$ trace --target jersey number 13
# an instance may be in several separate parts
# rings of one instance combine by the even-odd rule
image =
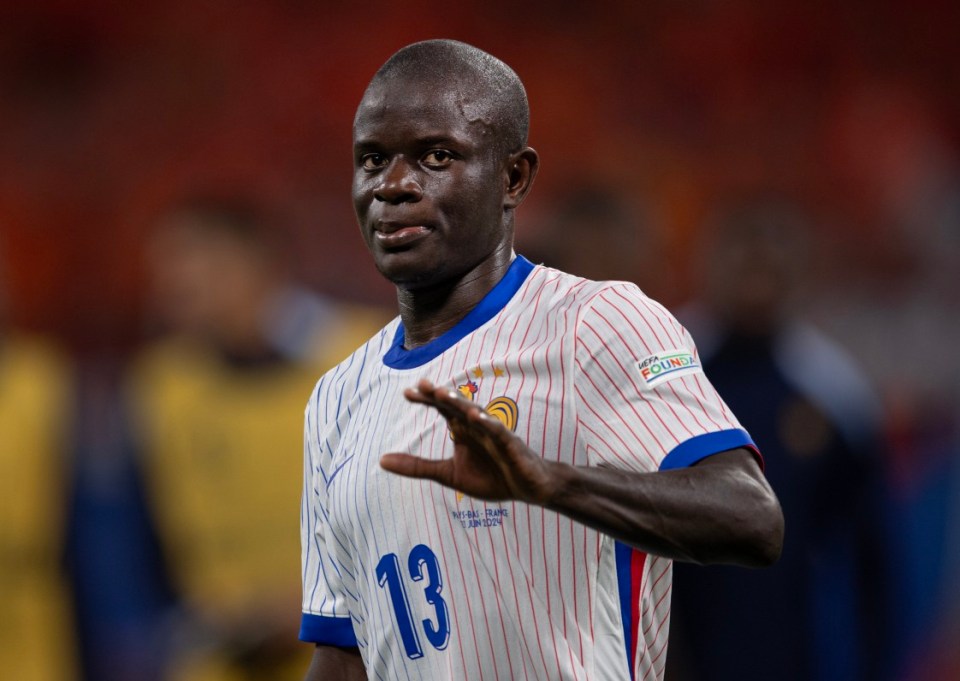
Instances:
[[[427,618],[421,621],[423,631],[429,643],[438,650],[446,649],[449,641],[450,629],[447,604],[440,594],[443,584],[439,563],[435,554],[427,545],[419,544],[411,550],[407,562],[410,579],[414,582],[428,581],[422,591],[426,602],[434,607],[436,623]],[[399,633],[407,656],[412,659],[417,659],[423,656],[422,646],[413,619],[404,581],[401,575],[400,562],[395,552],[382,556],[376,568],[376,574],[380,588],[386,588],[390,597]]]

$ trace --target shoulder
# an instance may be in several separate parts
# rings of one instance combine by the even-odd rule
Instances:
[[[395,317],[352,351],[343,359],[322,374],[314,387],[308,407],[327,397],[331,391],[337,390],[341,395],[343,390],[356,387],[364,378],[373,376],[383,369],[382,357],[390,347],[400,322],[399,317]]]
[[[539,265],[534,269],[527,287],[529,292],[534,292],[542,298],[548,306],[566,308],[584,314],[590,314],[596,307],[621,307],[628,311],[636,309],[651,310],[661,313],[666,312],[659,303],[650,298],[634,283],[626,281],[601,281],[588,279],[543,265]]]
[[[47,377],[53,380],[64,378],[69,374],[69,363],[63,350],[53,342],[43,337],[20,333],[9,335],[0,340],[0,359],[6,367],[6,371],[20,372],[31,375],[35,378],[39,376]]]
[[[694,343],[688,332],[663,305],[645,294],[635,283],[624,281],[594,281],[541,265],[534,269],[527,286],[526,300],[521,300],[518,307],[529,315],[533,297],[545,321],[562,316],[568,322],[562,326],[574,336],[577,352],[595,353],[612,342],[633,348],[632,352],[648,355],[670,349],[685,349],[691,353],[695,352]]]
[[[54,342],[39,336],[16,333],[0,338],[0,389],[5,393],[7,398],[24,404],[43,405],[42,409],[54,408],[61,402],[61,408],[65,408],[73,378],[73,373],[66,353]]]
[[[546,267],[540,267],[545,278],[556,278],[557,282],[552,300],[553,305],[564,308],[575,315],[577,335],[592,334],[625,333],[647,337],[654,336],[668,338],[674,343],[681,338],[686,342],[687,332],[671,313],[660,303],[646,295],[635,283],[626,281],[598,281],[590,280]]]
[[[312,457],[325,457],[331,455],[335,443],[339,441],[342,431],[351,420],[364,397],[387,370],[383,362],[383,356],[389,348],[399,325],[399,318],[396,318],[371,337],[342,361],[324,373],[316,383],[304,407],[304,432],[308,455]]]

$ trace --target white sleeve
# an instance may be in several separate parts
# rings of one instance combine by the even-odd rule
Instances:
[[[331,443],[323,434],[323,382],[322,379],[305,410],[304,445],[304,479],[301,502],[300,522],[303,596],[301,626],[299,638],[303,641],[345,647],[357,646],[357,642],[347,604],[348,595],[342,585],[341,574],[342,569],[328,547],[326,496],[327,465],[330,459]]]
[[[751,439],[705,376],[692,337],[663,306],[646,297],[635,285],[619,282],[607,285],[584,307],[578,325],[575,357],[578,424],[584,437],[590,462],[595,465],[603,464],[638,472],[645,472],[688,466],[710,455],[739,447],[755,448]]]

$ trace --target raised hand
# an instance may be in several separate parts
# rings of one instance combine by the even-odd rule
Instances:
[[[557,486],[556,478],[561,464],[546,461],[496,418],[492,417],[476,404],[463,398],[454,390],[434,386],[430,381],[421,380],[416,387],[404,390],[405,399],[437,409],[445,418],[454,437],[454,456],[441,460],[429,460],[406,453],[388,453],[381,456],[380,465],[386,470],[403,476],[428,479],[482,500],[517,500],[542,505],[550,501]]]

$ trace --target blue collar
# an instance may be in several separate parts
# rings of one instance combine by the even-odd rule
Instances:
[[[392,345],[383,358],[384,365],[396,369],[412,369],[423,365],[437,357],[468,335],[486,323],[502,310],[520,288],[534,267],[530,261],[518,255],[511,264],[505,275],[468,314],[453,327],[437,338],[422,346],[409,350],[403,347],[405,336],[403,322],[399,323]]]

